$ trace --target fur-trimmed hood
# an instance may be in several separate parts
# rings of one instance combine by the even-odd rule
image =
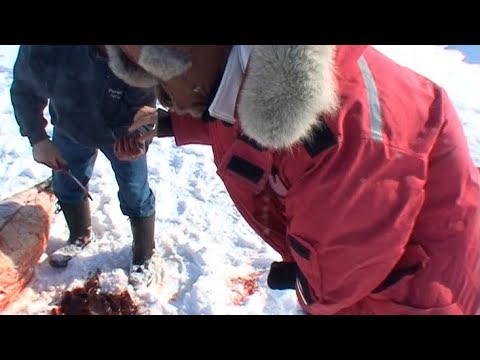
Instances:
[[[335,45],[253,45],[248,64],[247,71],[238,100],[238,113],[242,129],[247,135],[266,147],[279,149],[288,148],[297,142],[308,137],[313,127],[321,125],[320,116],[332,113],[337,109],[337,99],[334,64],[336,49]],[[160,82],[166,84],[182,78],[183,74],[195,67],[195,57],[187,46],[163,45],[107,45],[110,65],[114,73],[128,83],[135,86],[148,87]],[[227,56],[218,61],[224,66]],[[210,79],[207,83],[212,85],[215,80]],[[196,71],[202,74],[202,68]],[[218,56],[224,56],[221,51]]]
[[[335,112],[337,105],[337,100],[334,67],[335,46],[301,45],[255,45],[252,49],[248,65],[247,75],[243,85],[239,99],[238,110],[242,128],[246,134],[265,146],[273,148],[288,148],[300,140],[308,137],[313,127],[319,125],[319,115]]]

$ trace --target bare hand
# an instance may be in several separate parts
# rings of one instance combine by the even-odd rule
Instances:
[[[158,114],[157,109],[149,106],[144,106],[135,114],[134,118],[133,123],[128,130],[133,133],[139,130],[143,130],[138,134],[140,140],[145,141],[143,142],[151,140],[157,136]]]
[[[34,160],[39,163],[43,164],[57,171],[62,170],[68,170],[68,164],[59,151],[55,144],[52,143],[50,139],[45,139],[33,145],[32,151]]]

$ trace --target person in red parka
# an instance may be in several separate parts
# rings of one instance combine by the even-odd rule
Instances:
[[[396,63],[370,46],[324,45],[108,45],[111,70],[134,87],[157,85],[159,101],[169,109],[168,113],[147,107],[138,113],[132,130],[148,124],[156,124],[156,128],[145,135],[145,140],[158,136],[175,136],[176,144],[211,144],[218,172],[239,212],[256,232],[282,256],[283,262],[273,262],[267,281],[272,289],[296,289],[300,305],[309,314],[475,314],[479,306],[479,175],[471,157],[459,118],[445,90],[426,78]]]

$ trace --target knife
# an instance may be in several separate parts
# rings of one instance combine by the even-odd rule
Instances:
[[[92,201],[93,201],[93,199],[86,187],[73,175],[70,169],[68,171],[64,171],[64,173],[68,175],[81,189],[84,194]]]

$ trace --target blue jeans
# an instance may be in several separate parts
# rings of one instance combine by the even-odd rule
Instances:
[[[98,149],[109,159],[116,178],[119,189],[118,196],[122,213],[129,217],[147,217],[154,214],[155,210],[155,197],[148,183],[148,169],[145,155],[134,161],[121,161],[116,158],[113,151],[113,145],[101,146],[97,149],[76,143],[63,133],[54,128],[52,140],[57,147],[64,158],[68,163],[72,173],[85,185],[88,187],[88,183],[92,175],[94,166],[97,156]],[[78,186],[71,178],[60,172],[53,172],[53,190],[60,203],[73,204],[78,204],[85,201],[86,197]],[[111,189],[104,189],[108,191]]]

